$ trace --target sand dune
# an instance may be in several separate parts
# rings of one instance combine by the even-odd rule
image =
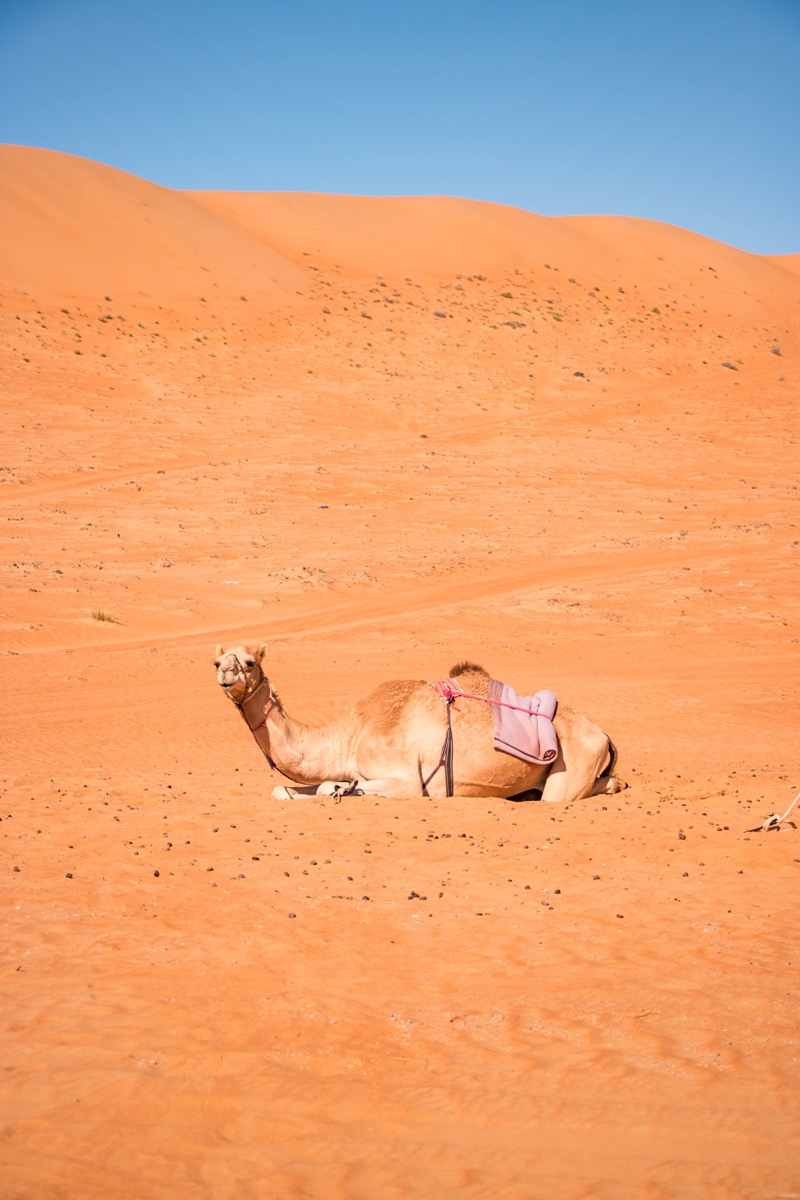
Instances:
[[[798,793],[797,413],[800,345],[800,256],[761,258],[679,229],[629,217],[550,217],[457,199],[179,193],[61,153],[0,147],[0,357],[5,442],[0,466],[2,687],[3,1155],[5,1191],[15,1200],[66,1197],[461,1197],[731,1200],[799,1195],[796,1011],[797,828],[751,832]],[[213,644],[245,638],[270,644],[270,669],[290,712],[322,722],[386,677],[441,678],[466,654],[521,691],[548,686],[612,732],[628,792],[563,808],[447,799],[272,803],[273,777],[213,680]]]
[[[191,196],[156,186],[112,168],[67,155],[20,147],[0,146],[0,207],[5,231],[0,268],[5,286],[27,290],[33,287],[55,299],[59,294],[100,296],[109,291],[142,296],[156,302],[196,295],[199,286],[210,287],[210,279],[230,289],[258,286],[261,290],[292,287],[303,279],[297,269],[261,241],[211,217]]]

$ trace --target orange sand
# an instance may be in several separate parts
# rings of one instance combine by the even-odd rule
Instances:
[[[759,258],[672,227],[609,216],[554,219],[462,200],[176,193],[64,154],[0,148],[3,575],[2,848],[2,1197],[17,1200],[496,1198],[503,1200],[742,1200],[800,1196],[797,923],[799,830],[747,834],[798,793],[797,413],[800,341],[800,258]],[[467,655],[522,692],[548,686],[600,722],[616,740],[629,792],[564,808],[493,801],[270,801],[274,778],[213,679],[213,645],[236,638],[269,642],[271,673],[290,712],[321,721],[386,677],[439,678]]]

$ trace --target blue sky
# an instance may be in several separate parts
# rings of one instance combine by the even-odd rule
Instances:
[[[375,195],[442,194],[489,200],[549,215],[600,213],[634,215],[675,224],[756,253],[800,253],[800,0],[395,0],[0,0],[0,141],[60,150],[99,161],[172,188],[256,191],[304,191]]]

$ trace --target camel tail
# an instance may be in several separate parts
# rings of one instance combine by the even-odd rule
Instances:
[[[600,778],[610,777],[613,773],[618,757],[618,753],[616,748],[610,737],[606,735],[608,744],[609,754],[609,763],[601,774]]]

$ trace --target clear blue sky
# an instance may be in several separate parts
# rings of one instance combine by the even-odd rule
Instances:
[[[0,0],[0,141],[60,150],[93,159],[173,188],[329,192],[373,195],[444,194],[494,201],[549,215],[603,213],[634,215],[672,223],[757,253],[800,253],[800,0],[400,0]]]

